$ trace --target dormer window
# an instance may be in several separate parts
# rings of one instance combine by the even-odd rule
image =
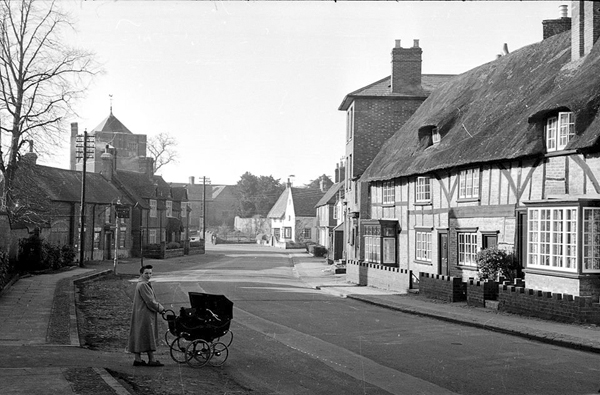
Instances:
[[[439,132],[437,127],[433,127],[431,130],[431,137],[432,143],[433,145],[438,144],[441,140],[441,136]]]
[[[546,143],[547,152],[563,150],[574,135],[575,132],[574,127],[574,118],[572,112],[559,112],[557,115],[547,118],[545,127]]]

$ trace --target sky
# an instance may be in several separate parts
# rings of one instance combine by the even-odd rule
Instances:
[[[289,178],[295,186],[302,186],[324,174],[333,178],[335,168],[345,155],[345,114],[337,109],[347,94],[390,75],[391,50],[398,38],[404,47],[411,47],[417,38],[422,49],[422,73],[427,74],[459,74],[495,59],[506,42],[510,51],[542,40],[542,20],[559,18],[559,6],[571,2],[545,1],[423,1],[419,2],[307,1],[97,1],[61,0],[60,7],[70,12],[77,31],[64,37],[67,42],[77,47],[93,51],[105,70],[89,88],[86,98],[76,103],[77,116],[65,123],[78,122],[80,131],[93,129],[109,115],[111,104],[114,115],[133,133],[151,136],[166,132],[177,140],[178,161],[157,171],[168,182],[188,182],[189,177],[206,177],[214,184],[235,184],[246,171],[258,176],[271,176],[284,182]],[[64,154],[50,159],[40,158],[40,163],[68,169],[68,131],[65,132]]]

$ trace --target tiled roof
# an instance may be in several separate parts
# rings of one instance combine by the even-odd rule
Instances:
[[[70,202],[81,202],[82,172],[51,167],[36,165],[29,168],[33,171],[27,173],[28,175],[23,179],[36,184],[36,187],[44,191],[49,199],[53,201]],[[87,203],[108,204],[113,203],[120,197],[123,203],[132,203],[117,187],[109,182],[100,173],[86,173],[86,194],[85,199]]]
[[[545,154],[544,128],[540,126],[540,121],[548,112],[568,109],[574,113],[576,134],[569,142],[565,149],[592,149],[600,140],[600,41],[595,45],[586,57],[571,63],[571,37],[569,31],[528,46],[455,77],[431,94],[408,121],[385,144],[361,177],[362,181],[383,180],[469,165],[537,156]],[[430,146],[428,136],[419,136],[423,127],[435,125],[442,136],[441,143]]]
[[[344,185],[344,181],[333,184],[330,188],[315,206],[315,208],[329,204],[334,204],[336,200],[336,196],[339,189]]]
[[[92,130],[90,134],[94,135],[94,132],[102,132],[121,133],[132,134],[132,132],[119,121],[111,112],[109,116],[105,119],[97,126]]]
[[[295,215],[298,217],[315,217],[316,213],[315,206],[324,195],[324,192],[318,189],[298,188],[291,187],[285,189],[267,215],[268,218],[280,218],[284,216],[286,212],[289,194],[292,194]]]
[[[395,93],[391,92],[391,75],[348,94],[343,100],[338,109],[341,110],[346,110],[354,99],[358,97],[379,97],[402,98],[416,95],[410,95]],[[421,86],[425,92],[425,95],[429,95],[432,91],[445,83],[454,77],[454,75],[434,74],[423,74],[421,81]]]

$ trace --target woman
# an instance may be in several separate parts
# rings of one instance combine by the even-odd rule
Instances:
[[[152,265],[145,265],[140,270],[141,275],[137,284],[133,300],[133,307],[128,348],[129,352],[133,353],[135,358],[132,366],[165,366],[154,358],[154,352],[157,348],[158,330],[158,324],[157,313],[161,313],[165,310],[163,306],[157,302],[150,280],[152,273]],[[141,357],[141,353],[147,353],[148,357],[147,364]]]

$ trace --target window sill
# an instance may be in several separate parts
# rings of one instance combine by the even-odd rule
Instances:
[[[430,261],[419,260],[415,259],[414,262],[414,263],[422,265],[433,266],[432,262]]]
[[[474,198],[459,198],[457,199],[457,203],[462,203],[479,202],[480,200],[480,198],[478,197]]]
[[[570,155],[577,154],[577,150],[566,150],[562,149],[564,150],[559,150],[547,152],[545,155],[546,158],[553,157]]]
[[[426,202],[415,202],[414,205],[417,206],[431,206],[432,204],[431,200]]]
[[[523,272],[527,274],[535,274],[539,275],[559,277],[570,278],[576,279],[582,276],[582,274],[576,272],[563,270],[554,269],[532,268],[523,268]]]
[[[478,271],[478,268],[475,266],[471,266],[459,264],[459,265],[456,266],[458,269],[472,271]]]

